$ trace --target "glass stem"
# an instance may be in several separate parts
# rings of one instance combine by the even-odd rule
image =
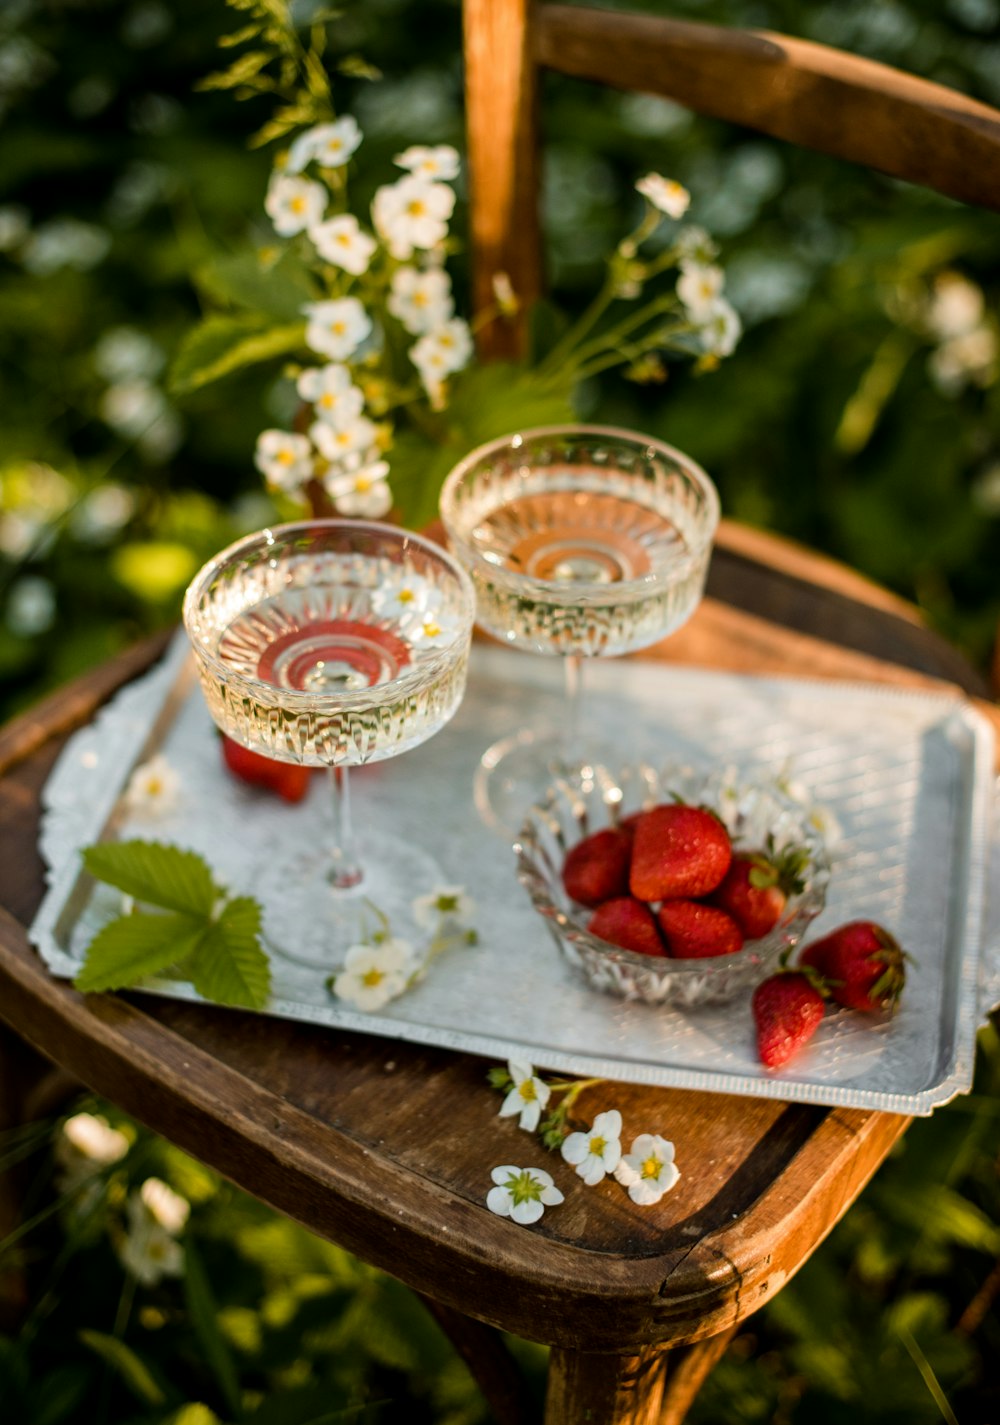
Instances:
[[[562,737],[566,753],[566,761],[571,765],[580,757],[581,725],[582,672],[583,656],[579,654],[564,655],[565,708],[564,712],[565,722]]]
[[[348,889],[359,884],[364,877],[358,858],[350,805],[350,783],[347,767],[332,766],[328,768],[333,810],[331,861],[328,879],[331,886],[338,890]]]

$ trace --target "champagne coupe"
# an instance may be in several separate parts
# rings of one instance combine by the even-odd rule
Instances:
[[[253,751],[273,759],[328,769],[334,813],[329,847],[275,846],[267,865],[253,868],[254,886],[270,913],[264,933],[281,955],[327,972],[339,967],[345,951],[389,923],[397,934],[409,919],[412,900],[444,879],[430,854],[409,842],[380,833],[361,861],[351,820],[348,768],[387,759],[415,747],[438,732],[455,713],[464,692],[475,600],[467,573],[437,545],[401,529],[353,520],[313,520],[271,528],[244,538],[221,552],[196,575],[184,599],[184,618],[210,715],[222,732]]]
[[[507,832],[517,832],[523,815],[554,776],[594,759],[580,733],[581,660],[595,656],[620,655],[649,646],[675,631],[691,616],[701,599],[719,512],[718,495],[710,479],[693,460],[671,446],[634,432],[595,426],[562,426],[524,430],[474,449],[449,475],[442,490],[441,515],[453,552],[473,577],[480,626],[510,646],[564,659],[566,702],[559,729],[523,728],[489,748],[481,758],[473,790],[482,819]]]

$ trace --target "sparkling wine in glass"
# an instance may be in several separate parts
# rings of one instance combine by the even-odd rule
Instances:
[[[395,930],[408,921],[413,898],[444,879],[432,856],[425,849],[381,833],[359,856],[350,809],[348,768],[388,759],[419,745],[440,730],[456,712],[464,691],[474,607],[472,587],[465,571],[438,546],[409,532],[384,525],[347,520],[316,520],[268,529],[238,541],[211,560],[192,581],[184,601],[184,622],[196,655],[202,688],[212,718],[224,734],[268,758],[328,769],[334,812],[328,847],[276,846],[266,865],[254,869],[254,884],[269,913],[264,932],[277,950],[291,960],[328,971],[338,968],[348,947],[372,935],[384,916]]]
[[[628,654],[662,640],[686,622],[701,599],[719,513],[718,495],[709,477],[686,455],[661,442],[636,433],[604,427],[568,426],[527,430],[498,439],[473,451],[449,474],[442,491],[441,514],[453,552],[473,577],[480,626],[510,646],[564,659],[567,702],[559,728],[523,728],[489,748],[482,757],[475,784],[476,803],[485,820],[508,832],[516,832],[523,814],[554,776],[600,755],[580,729],[580,686],[583,658]]]

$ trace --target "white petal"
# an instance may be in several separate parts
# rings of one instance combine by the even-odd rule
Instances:
[[[587,1159],[578,1166],[577,1172],[587,1186],[593,1186],[602,1181],[606,1174],[605,1167],[601,1159],[593,1155],[589,1155]]]
[[[510,1209],[510,1215],[513,1220],[521,1225],[529,1225],[540,1219],[544,1211],[543,1203],[535,1198],[512,1205]]]
[[[617,1181],[628,1187],[641,1178],[641,1170],[633,1160],[630,1155],[622,1158],[614,1170],[614,1175]]]
[[[605,1172],[614,1172],[622,1158],[621,1145],[619,1139],[610,1139],[605,1142],[605,1147],[600,1157]]]
[[[621,1133],[622,1125],[622,1116],[618,1110],[613,1109],[598,1114],[594,1120],[591,1135],[602,1137],[606,1139],[618,1139]]]
[[[541,1103],[537,1100],[526,1102],[522,1110],[519,1125],[521,1129],[532,1132],[536,1129],[541,1115]]]
[[[541,1195],[541,1202],[548,1206],[558,1205],[564,1201],[564,1194],[554,1184],[544,1188]]]
[[[549,1188],[554,1186],[554,1182],[550,1174],[544,1170],[535,1168],[528,1170],[533,1180],[544,1188]]]
[[[505,1185],[511,1176],[517,1176],[521,1170],[519,1167],[512,1165],[502,1165],[492,1169],[491,1174],[492,1181],[499,1185]]]
[[[630,1198],[637,1204],[644,1206],[657,1204],[665,1190],[654,1184],[652,1180],[640,1178],[630,1184],[628,1189]]]
[[[573,1165],[582,1164],[589,1153],[589,1135],[579,1132],[575,1132],[568,1135],[561,1144],[561,1153],[564,1160]]]
[[[498,1116],[506,1118],[514,1115],[520,1113],[523,1106],[523,1100],[520,1094],[519,1088],[516,1086],[507,1092],[507,1094],[499,1111]]]
[[[516,1085],[530,1079],[534,1076],[534,1070],[531,1064],[510,1060],[507,1066],[510,1076]]]
[[[486,1204],[489,1210],[495,1214],[503,1217],[511,1215],[512,1201],[510,1193],[503,1187],[497,1186],[489,1190],[486,1199]]]

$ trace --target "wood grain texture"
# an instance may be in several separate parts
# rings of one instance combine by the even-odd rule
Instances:
[[[506,1159],[563,1171],[531,1138],[494,1117],[498,1101],[484,1080],[485,1063],[469,1056],[139,995],[83,997],[49,976],[26,942],[24,929],[43,890],[42,869],[35,846],[38,792],[64,733],[60,731],[9,770],[0,784],[0,964],[0,1015],[50,1058],[268,1203],[389,1271],[445,1307],[569,1352],[644,1355],[643,1348],[708,1340],[727,1330],[780,1289],[852,1201],[907,1124],[902,1117],[616,1084],[626,1135],[656,1126],[673,1138],[685,1167],[684,1192],[669,1195],[653,1209],[636,1209],[613,1183],[575,1194],[529,1234],[489,1214],[484,1205],[491,1162]],[[868,635],[863,653],[781,626],[751,611],[763,584],[779,586],[762,603],[796,605],[806,567],[796,562],[794,574],[749,568],[749,553],[719,550],[726,597],[708,599],[688,629],[654,653],[753,671],[858,676],[859,666],[879,677],[918,687],[953,667],[948,646],[888,607],[861,604]],[[82,693],[76,686],[35,711],[35,726],[62,729],[79,718]],[[922,644],[926,672],[914,672],[887,662],[901,626]],[[88,695],[94,705],[135,660],[105,670]],[[600,1090],[589,1090],[578,1103],[581,1122],[604,1106]],[[847,593],[817,584],[816,596],[840,607]]]
[[[488,358],[515,357],[524,349],[527,311],[542,291],[541,264],[537,206],[538,168],[534,18],[536,12],[534,0],[465,0],[463,9],[467,139],[470,180],[470,229],[473,254],[473,307],[479,314],[495,309],[494,277],[505,273],[522,304],[519,313],[509,318],[496,315],[476,333],[480,355]]]
[[[548,68],[615,87],[664,95],[691,109],[904,179],[980,207],[1000,211],[1000,112],[951,89],[857,56],[782,34],[726,28],[664,18],[561,5],[541,5],[537,22],[537,59]]]

